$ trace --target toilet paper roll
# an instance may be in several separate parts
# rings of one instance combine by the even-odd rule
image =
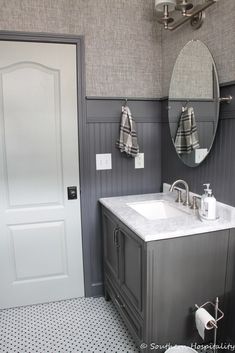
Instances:
[[[205,335],[205,330],[210,330],[214,328],[214,327],[211,323],[212,321],[215,325],[216,323],[216,322],[214,318],[203,308],[199,308],[196,312],[195,314],[195,318],[196,326],[200,336],[204,341]]]

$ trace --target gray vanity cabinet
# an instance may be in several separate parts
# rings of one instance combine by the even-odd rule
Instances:
[[[143,275],[144,267],[143,262],[144,242],[132,232],[108,211],[103,208],[103,228],[104,250],[105,287],[105,292],[107,297],[111,297],[114,303],[123,317],[133,336],[138,343],[142,342],[143,338]]]
[[[143,351],[151,353],[150,344],[154,343],[164,345],[168,343],[189,345],[193,342],[202,343],[194,323],[195,304],[202,304],[208,300],[213,301],[217,295],[220,300],[220,307],[224,308],[229,238],[235,235],[228,230],[223,230],[214,232],[160,240],[145,242],[127,227],[113,214],[102,206],[103,222],[105,289],[119,311],[138,345],[142,342],[147,343],[149,348]],[[159,352],[167,350],[158,349]]]
[[[104,247],[104,259],[105,273],[111,282],[114,282],[114,285],[118,285],[122,295],[131,307],[142,317],[143,287],[142,281],[143,273],[143,248],[144,242],[135,235],[108,211],[104,209],[103,216],[103,225]]]

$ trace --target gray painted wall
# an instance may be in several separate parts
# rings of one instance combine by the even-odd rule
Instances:
[[[120,115],[123,99],[87,99],[86,142],[84,149],[84,157],[87,161],[86,174],[84,189],[86,196],[83,212],[83,235],[86,239],[86,244],[84,250],[84,258],[86,262],[86,281],[87,295],[98,295],[102,293],[102,240],[99,208],[97,203],[99,198],[103,197],[154,192],[159,192],[163,181],[170,183],[179,178],[187,180],[192,191],[202,193],[202,184],[208,181],[211,182],[217,199],[235,206],[235,188],[231,187],[235,178],[235,170],[232,141],[235,134],[235,100],[229,105],[221,105],[220,122],[214,145],[207,159],[198,168],[190,168],[184,165],[178,157],[171,141],[166,109],[167,101],[139,100],[133,100],[128,103],[137,123],[140,151],[145,153],[145,168],[141,170],[134,170],[134,160],[124,157],[115,147],[115,141],[118,136]],[[95,157],[96,153],[112,153],[113,170],[109,171],[95,171]],[[221,95],[233,94],[235,97],[235,85],[221,88]]]
[[[162,88],[163,96],[168,96],[169,85],[174,63],[180,51],[187,42],[193,39],[200,39],[208,46],[213,56],[218,70],[219,80],[220,83],[227,82],[235,80],[235,63],[234,59],[235,55],[235,39],[234,35],[235,21],[235,0],[221,0],[206,10],[206,19],[201,29],[194,31],[188,23],[174,32],[162,31],[162,49],[163,67]],[[194,0],[195,4],[201,3],[201,0]]]
[[[22,0],[0,0],[0,30],[59,33],[78,35],[85,35],[86,61],[86,93],[90,96],[112,96],[157,97],[161,97],[161,33],[155,19],[154,0]]]
[[[124,100],[87,99],[87,119],[85,131],[87,144],[84,147],[84,157],[87,161],[85,184],[83,191],[86,199],[82,209],[83,215],[83,238],[87,239],[84,249],[84,259],[86,267],[86,295],[102,295],[103,287],[102,250],[102,242],[100,208],[97,201],[101,197],[106,197],[133,194],[159,192],[161,188],[161,101],[139,101],[135,100],[127,102],[137,123],[137,132],[140,151],[145,153],[145,169],[134,169],[134,159],[126,157],[125,154],[121,154],[115,146],[115,142],[119,134],[119,127],[121,108]],[[96,165],[95,163],[96,153],[112,153],[112,170],[102,171],[96,171]]]

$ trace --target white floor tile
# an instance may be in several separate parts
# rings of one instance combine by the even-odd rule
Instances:
[[[0,311],[0,353],[79,353],[97,352],[108,353],[133,353],[138,351],[121,318],[111,302],[107,302],[102,298],[81,298],[63,301],[4,310]]]

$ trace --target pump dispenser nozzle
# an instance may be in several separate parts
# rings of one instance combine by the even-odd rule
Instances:
[[[204,189],[205,192],[209,192],[207,191],[211,190],[210,187],[210,183],[206,183],[202,185],[207,187],[205,188],[207,189]]]

